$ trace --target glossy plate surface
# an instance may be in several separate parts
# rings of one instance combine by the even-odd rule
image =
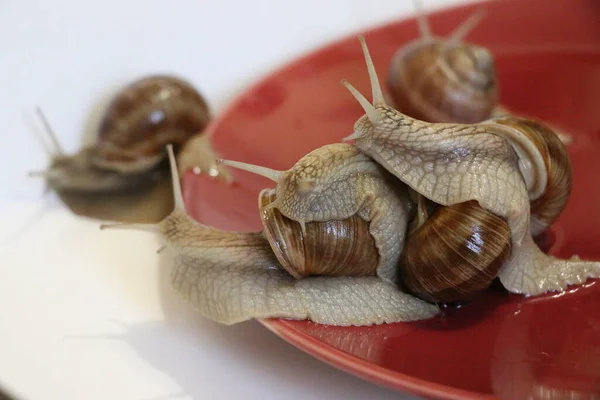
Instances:
[[[423,322],[347,328],[320,325],[305,321],[262,320],[268,328],[305,351],[352,374],[392,387],[428,397],[461,399],[485,397],[547,399],[569,398],[600,399],[600,283],[590,280],[559,295],[547,295],[529,299],[508,293],[495,284],[482,299],[459,309],[447,309],[442,317]],[[577,253],[581,258],[600,259],[600,186],[598,182],[600,163],[600,2],[593,0],[508,0],[483,3],[488,12],[484,21],[467,37],[471,41],[488,47],[496,54],[502,104],[515,111],[549,122],[573,135],[574,141],[569,147],[574,169],[574,188],[567,209],[552,229],[547,247],[552,254],[567,257]],[[338,142],[352,131],[354,122],[364,113],[339,81],[345,77],[364,93],[370,93],[365,63],[358,40],[354,36],[309,55],[276,72],[241,96],[210,128],[217,149],[224,157],[281,169],[289,168],[304,154],[327,143]],[[232,188],[190,173],[185,178],[185,200],[194,218],[206,224],[225,229],[245,231],[262,229],[256,208],[259,190],[274,185],[266,179],[234,170],[237,182]],[[382,83],[386,77],[390,59],[397,48],[418,35],[414,20],[405,20],[364,33]],[[440,36],[450,32],[479,6],[471,5],[430,14],[431,29]]]

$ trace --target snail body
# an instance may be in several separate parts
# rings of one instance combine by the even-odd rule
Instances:
[[[363,246],[372,240],[359,239],[367,235],[372,238],[378,253],[376,264],[369,262],[365,263],[364,270],[374,272],[369,265],[374,265],[377,276],[390,282],[396,281],[397,264],[402,248],[408,222],[414,210],[414,203],[410,199],[405,185],[398,185],[395,179],[375,162],[350,145],[342,143],[323,146],[302,157],[290,170],[279,171],[230,160],[222,160],[221,164],[262,175],[277,183],[271,198],[260,197],[261,214],[274,250],[285,267],[295,276],[314,275],[315,271],[304,272],[302,266],[291,267],[287,260],[295,257],[289,253],[285,254],[290,246],[303,248],[311,241],[325,247],[317,252],[316,258],[331,258],[335,246],[317,238],[307,239],[308,223],[322,222],[320,229],[328,232],[327,237],[341,220],[351,225],[339,225],[341,240],[347,241],[347,229],[367,228],[367,232],[355,233],[357,240],[348,241],[348,248],[339,250],[339,256],[354,254],[362,260],[365,250],[351,249],[357,244]],[[294,221],[295,231],[287,245],[278,244],[278,240],[283,238],[279,230],[286,236],[292,227],[274,227],[272,223],[289,221]],[[319,267],[328,270],[337,270],[335,265]],[[297,235],[302,235],[298,241],[303,245],[295,246],[291,243],[297,240]],[[347,260],[343,266],[347,268]]]

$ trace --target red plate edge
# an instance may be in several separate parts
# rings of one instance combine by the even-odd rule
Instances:
[[[285,319],[256,319],[264,326],[275,334],[306,353],[338,369],[380,385],[415,395],[436,399],[500,399],[500,397],[492,396],[436,383],[384,368],[347,353],[319,340],[308,334],[294,328]],[[205,134],[212,136],[217,129],[233,110],[239,107],[247,94],[255,91],[269,81],[273,76],[322,53],[327,52],[343,43],[353,39],[363,32],[367,38],[373,32],[387,29],[392,26],[413,20],[414,16],[409,15],[401,19],[393,20],[389,22],[364,29],[329,42],[312,51],[310,51],[266,72],[263,76],[247,87],[215,117],[206,129]],[[472,7],[474,3],[483,6],[490,3],[498,3],[503,0],[490,0],[479,2],[469,1],[461,4],[440,8],[428,13],[432,17],[442,13],[451,12]],[[191,193],[187,193],[184,185],[184,197],[187,203],[190,199]]]
[[[373,364],[328,345],[307,334],[290,327],[285,320],[269,319],[258,319],[260,323],[271,331],[291,344],[318,359],[336,368],[374,383],[386,386],[393,389],[405,391],[415,395],[426,396],[433,399],[448,400],[460,400],[471,399],[475,400],[490,399],[499,399],[498,397],[485,395],[431,382],[408,375],[399,373]]]

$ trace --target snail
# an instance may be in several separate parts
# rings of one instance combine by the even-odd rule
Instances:
[[[254,172],[277,181],[276,189],[264,189],[258,197],[264,228],[262,232],[229,232],[202,225],[187,215],[183,201],[173,150],[169,147],[175,205],[173,212],[157,224],[103,224],[101,228],[128,228],[159,232],[166,246],[176,252],[176,262],[171,278],[172,287],[185,299],[189,301],[205,316],[224,324],[231,324],[253,318],[276,317],[311,320],[319,323],[337,325],[366,325],[431,318],[440,311],[437,307],[398,290],[393,283],[406,225],[414,208],[404,186],[399,184],[383,169],[352,146],[341,143],[323,146],[304,156],[289,171],[278,171],[237,162],[222,161],[228,165]],[[293,253],[315,243],[320,249],[289,258]],[[348,232],[364,230],[349,241]],[[319,263],[312,266],[306,262],[320,257]],[[350,267],[350,271],[339,273],[346,266]],[[304,237],[315,233],[315,240]],[[334,261],[328,267],[326,260]]]
[[[114,205],[125,209],[118,216],[140,209],[140,196],[148,196],[147,189],[153,188],[164,175],[165,145],[171,143],[182,150],[180,155],[185,161],[182,170],[191,167],[230,183],[231,177],[227,170],[215,164],[216,156],[207,137],[202,133],[211,118],[209,108],[204,98],[189,82],[177,77],[165,75],[153,75],[136,80],[120,90],[109,104],[100,123],[95,143],[71,155],[65,153],[41,110],[36,110],[53,144],[50,166],[44,171],[31,172],[30,176],[45,177],[48,187],[70,198],[80,200],[76,208],[87,211],[96,206],[105,211],[111,206],[110,201],[122,202],[129,196],[133,198],[133,203]],[[159,214],[159,219],[165,216]]]
[[[102,226],[140,229],[158,233],[167,247],[175,252],[175,266],[171,278],[172,287],[182,297],[193,304],[202,315],[224,324],[231,324],[253,318],[273,318],[309,319],[318,323],[336,325],[367,325],[427,319],[439,314],[438,302],[469,298],[487,287],[489,280],[497,277],[508,291],[528,295],[564,290],[570,284],[581,283],[600,272],[600,262],[558,259],[543,253],[532,240],[531,221],[548,217],[547,204],[560,211],[553,202],[554,184],[566,185],[568,198],[569,179],[554,179],[568,173],[569,168],[545,158],[556,150],[545,136],[553,132],[530,134],[539,128],[534,122],[514,117],[496,118],[473,124],[431,123],[409,117],[386,105],[366,42],[360,37],[372,88],[373,104],[346,81],[342,82],[366,112],[354,124],[354,133],[339,143],[325,145],[300,158],[289,170],[281,171],[230,160],[221,160],[220,164],[258,174],[275,181],[276,189],[265,189],[259,196],[258,204],[264,229],[260,232],[229,232],[203,225],[189,217],[185,211],[173,150],[168,147],[175,201],[174,211],[157,224],[115,224]],[[450,252],[458,252],[467,266],[472,255],[482,262],[472,267],[483,275],[474,281],[472,271],[467,274],[455,273],[456,265],[438,264],[439,256],[431,262],[418,240],[445,241],[420,232],[431,232],[440,223],[468,226],[439,248],[448,259]],[[344,235],[336,237],[329,228],[348,223],[353,224],[353,231],[367,227],[370,239],[350,240]],[[340,255],[329,240],[339,239],[351,246],[346,258],[327,265],[325,253]],[[411,280],[406,272],[432,271],[438,266],[446,269],[429,280]],[[459,278],[449,287],[430,287],[429,282],[447,284],[441,277]],[[463,250],[482,241],[492,245],[467,254]],[[359,257],[370,248],[373,243],[378,256]],[[366,249],[355,251],[351,249],[360,242]],[[535,216],[530,213],[537,201],[540,205]],[[350,257],[358,259],[361,265],[351,265]],[[310,260],[324,258],[316,265]],[[316,238],[305,237],[316,232]],[[454,235],[448,230],[441,235]]]
[[[420,0],[413,0],[417,14],[416,19],[420,36],[399,48],[392,57],[386,81],[390,105],[405,114],[417,119],[428,122],[465,123],[476,123],[494,117],[514,114],[499,103],[499,91],[494,56],[489,49],[463,40],[483,18],[486,13],[484,9],[477,10],[447,37],[440,37],[433,35]],[[551,127],[564,143],[570,143],[572,137]]]
[[[542,123],[522,118],[509,116],[492,118],[475,124],[443,123],[430,123],[407,116],[386,104],[376,71],[364,38],[360,37],[372,89],[373,103],[370,102],[347,81],[341,81],[366,112],[354,124],[354,133],[344,138],[373,159],[419,195],[441,207],[438,213],[448,212],[454,206],[473,201],[485,212],[506,220],[510,234],[510,255],[500,268],[497,275],[504,287],[511,292],[533,295],[564,289],[569,285],[581,283],[590,278],[597,277],[600,272],[600,262],[578,260],[577,256],[564,260],[543,253],[533,240],[533,234],[554,221],[565,207],[571,187],[571,169],[569,156],[563,144],[554,132]],[[433,221],[425,221],[422,228],[426,225]]]
[[[425,203],[426,199],[419,195],[418,210],[418,217],[412,231],[408,236],[399,266],[399,275],[398,284],[418,297],[431,302],[440,303],[468,302],[487,289],[496,277],[501,267],[508,259],[511,250],[510,231],[506,220],[481,208],[474,200],[443,207],[437,207],[430,217]]]
[[[429,122],[452,122],[477,123],[490,117],[498,101],[498,94],[494,58],[488,49],[462,40],[485,15],[482,9],[473,14],[447,38],[433,36],[423,12],[418,13],[417,21],[421,37],[399,48],[392,57],[387,81],[389,93],[395,108],[412,117]],[[417,2],[417,11],[422,9]]]

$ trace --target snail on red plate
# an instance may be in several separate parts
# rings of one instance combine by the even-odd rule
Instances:
[[[171,281],[174,290],[207,317],[227,325],[253,318],[293,318],[335,325],[367,325],[432,318],[440,312],[435,303],[467,300],[486,288],[496,276],[508,291],[530,295],[564,290],[568,285],[580,283],[600,273],[600,262],[558,259],[543,253],[532,240],[532,221],[553,221],[563,208],[570,190],[570,164],[562,143],[542,124],[521,118],[503,117],[472,124],[431,123],[412,118],[387,105],[365,41],[361,39],[372,88],[372,103],[347,82],[343,82],[366,113],[354,124],[354,133],[343,140],[354,143],[329,144],[314,150],[298,160],[289,170],[283,171],[232,161],[220,163],[259,174],[275,181],[275,188],[263,190],[258,201],[264,230],[253,232],[222,231],[199,223],[185,213],[172,148],[170,154],[176,209],[158,224],[128,226],[157,232],[165,243],[176,255]],[[344,236],[344,229],[357,240]]]

